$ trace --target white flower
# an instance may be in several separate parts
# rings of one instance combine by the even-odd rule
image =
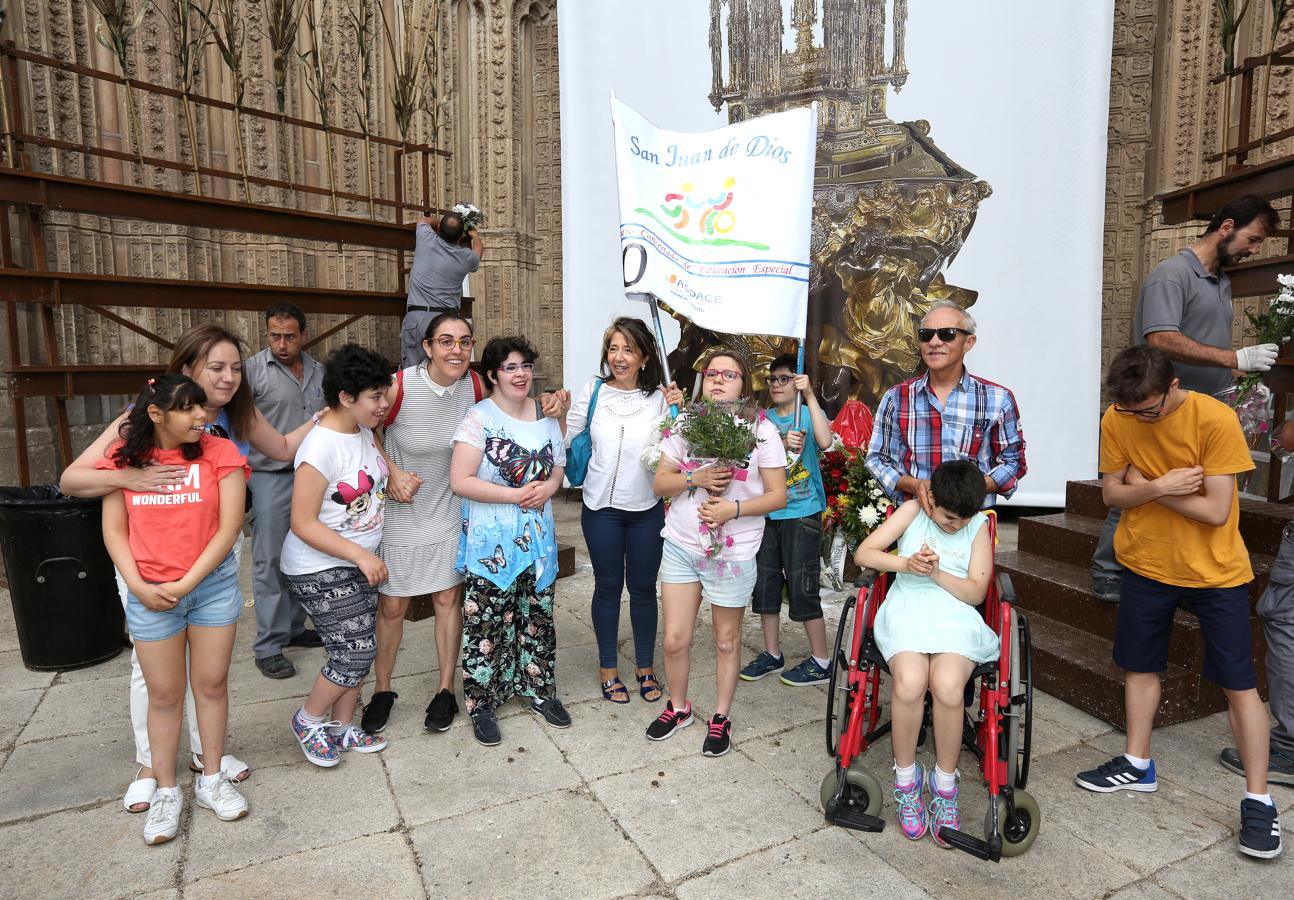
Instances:
[[[1277,277],[1278,282],[1284,287],[1294,289],[1294,274],[1279,274]]]
[[[858,513],[858,517],[862,525],[869,528],[877,524],[880,519],[880,515],[876,509],[870,506],[864,506],[859,508]]]

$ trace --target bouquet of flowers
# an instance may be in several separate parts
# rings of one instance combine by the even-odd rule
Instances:
[[[743,467],[760,441],[755,430],[766,415],[762,409],[751,416],[749,408],[741,404],[718,404],[705,398],[687,406],[677,419],[666,419],[661,426],[662,437],[681,436],[688,444],[688,458],[676,461],[682,471],[694,471],[713,466],[734,468],[734,480],[744,480],[747,473]],[[698,519],[698,525],[706,558],[713,559],[720,557],[724,550],[733,545],[733,537],[724,534],[723,525],[711,526]]]
[[[846,554],[855,549],[884,519],[892,504],[878,483],[864,466],[865,452],[863,448],[848,448],[838,440],[834,446],[820,456],[821,476],[827,499],[827,508],[823,514],[822,540],[824,585],[836,590],[844,588],[843,571]]]
[[[842,527],[852,550],[864,540],[883,522],[893,503],[864,465],[864,454],[858,453],[850,461],[848,467],[848,489],[842,502],[845,510],[842,520]]]
[[[1271,430],[1270,392],[1262,382],[1262,372],[1251,372],[1243,376],[1234,386],[1218,396],[1234,408],[1251,449],[1258,446],[1261,438]],[[1256,343],[1287,344],[1294,335],[1294,275],[1284,274],[1278,276],[1280,291],[1262,314],[1247,313],[1247,318],[1254,329]],[[1246,490],[1248,478],[1243,478],[1240,490]]]
[[[453,206],[451,211],[459,215],[462,219],[463,227],[465,232],[477,227],[483,222],[483,214],[481,210],[472,204],[464,202],[459,202]]]

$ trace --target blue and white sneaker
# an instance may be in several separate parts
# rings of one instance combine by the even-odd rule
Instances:
[[[792,686],[806,686],[828,684],[830,677],[830,672],[822,667],[810,656],[781,676],[780,681],[785,684]]]
[[[750,682],[758,681],[771,674],[785,669],[785,656],[776,657],[764,650],[740,671],[739,676],[742,680]]]
[[[1281,828],[1276,807],[1251,798],[1245,798],[1241,804],[1241,828],[1239,836],[1239,846],[1240,852],[1254,857],[1268,859],[1278,857],[1282,851]]]
[[[1155,792],[1157,788],[1154,760],[1145,771],[1138,768],[1128,761],[1125,756],[1120,755],[1094,769],[1079,773],[1074,780],[1077,785],[1090,791],[1108,793],[1124,790],[1143,792]]]

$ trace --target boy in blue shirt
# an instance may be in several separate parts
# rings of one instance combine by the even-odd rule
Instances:
[[[786,667],[780,648],[779,622],[784,587],[791,621],[804,623],[812,655],[781,676],[782,683],[793,686],[824,684],[829,680],[829,653],[819,592],[821,520],[827,504],[819,464],[819,451],[831,448],[834,439],[828,418],[820,407],[806,375],[796,373],[796,357],[786,353],[771,362],[768,383],[772,405],[766,415],[782,434],[787,453],[787,505],[766,518],[764,535],[756,558],[757,576],[751,609],[761,617],[766,649],[740,671],[744,681],[757,681]],[[796,393],[804,394],[799,423],[794,421]]]

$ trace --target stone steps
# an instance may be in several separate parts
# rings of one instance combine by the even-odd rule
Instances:
[[[1118,727],[1124,727],[1122,673],[1112,661],[1112,642],[1119,606],[1098,601],[1091,591],[1090,564],[1106,515],[1099,481],[1072,481],[1067,484],[1065,512],[1020,519],[1017,550],[997,553],[997,567],[1011,575],[1018,597],[1017,606],[1028,616],[1032,629],[1035,682],[1042,689]],[[1169,668],[1163,679],[1163,702],[1157,723],[1166,724],[1201,717],[1226,708],[1222,692],[1201,676],[1204,646],[1198,619],[1184,610],[1177,611],[1169,647]],[[1274,554],[1278,551],[1283,529],[1294,517],[1294,507],[1242,499],[1240,529],[1249,550],[1255,577],[1249,588],[1252,630],[1261,691],[1265,691],[1264,644],[1253,606],[1264,589]]]

